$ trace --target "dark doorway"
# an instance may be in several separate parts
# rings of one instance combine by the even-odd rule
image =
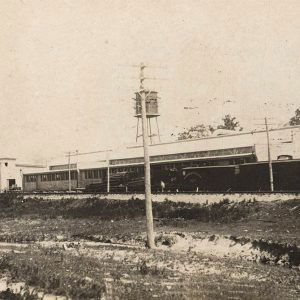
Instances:
[[[9,189],[11,189],[15,187],[16,181],[15,179],[8,179],[9,187]]]

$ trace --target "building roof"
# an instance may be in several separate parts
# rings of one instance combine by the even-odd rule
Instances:
[[[27,164],[21,163],[17,163],[16,166],[17,167],[33,168],[46,168],[46,167],[45,165],[31,164],[25,163]]]
[[[8,157],[1,157],[0,160],[16,160],[16,158]]]
[[[225,134],[195,139],[182,140],[165,143],[153,144],[149,146],[149,153],[152,158],[157,157],[156,162],[158,162],[160,156],[164,156],[164,161],[166,156],[170,156],[169,160],[175,159],[175,154],[184,154],[209,151],[220,150],[240,149],[245,148],[249,149],[255,147],[255,152],[259,161],[266,160],[267,153],[266,148],[267,144],[265,130],[258,130],[249,132],[234,132],[230,131]],[[77,156],[73,156],[71,163],[78,162],[77,169],[107,168],[107,158],[111,162],[115,161],[114,165],[118,165],[118,160],[128,160],[136,158],[142,159],[144,154],[143,151],[143,146],[133,146],[129,147],[124,147],[113,151],[109,150],[103,151],[96,151],[85,153],[81,153]],[[300,158],[299,150],[295,152],[293,141],[294,137],[293,132],[298,132],[297,138],[300,140],[300,126],[292,126],[273,129],[269,129],[273,150],[273,158],[280,154],[289,154],[293,151],[293,158]],[[251,151],[245,150],[242,155],[251,154]],[[234,154],[227,151],[226,156]],[[202,159],[210,157],[209,153]],[[216,157],[223,157],[219,153]],[[142,163],[136,160],[136,163]],[[67,162],[64,159],[64,164]],[[132,164],[133,160],[129,163]],[[284,149],[279,147],[285,147]]]

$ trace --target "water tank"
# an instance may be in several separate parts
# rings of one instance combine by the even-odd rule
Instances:
[[[145,91],[147,97],[146,100],[146,114],[147,118],[150,118],[159,116],[158,109],[158,100],[157,102],[158,97],[157,95],[158,93],[154,91]],[[134,94],[136,94],[135,101],[135,117],[141,118],[141,96],[138,92]]]

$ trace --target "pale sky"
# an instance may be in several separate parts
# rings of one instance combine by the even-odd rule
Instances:
[[[135,143],[135,124],[132,98],[138,86],[138,69],[125,66],[143,62],[150,65],[167,67],[146,70],[149,76],[168,80],[146,81],[145,86],[158,90],[160,98],[160,114],[159,123],[163,141],[167,141],[184,128],[198,123],[217,124],[226,113],[236,116],[244,128],[252,128],[262,121],[254,119],[267,115],[274,118],[273,123],[286,123],[300,104],[300,0],[280,0],[259,1],[251,0],[206,1],[202,0],[168,1],[48,0],[0,0],[0,127],[1,131],[0,156],[15,156],[23,160],[31,161],[58,156],[69,150],[91,151],[117,147]],[[188,111],[183,107],[196,107]]]

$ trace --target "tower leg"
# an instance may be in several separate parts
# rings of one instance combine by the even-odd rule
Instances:
[[[161,142],[160,133],[158,123],[157,117],[155,118],[156,120],[157,130],[158,134],[159,142]]]
[[[136,138],[136,143],[138,139],[139,127],[139,118],[137,118],[137,125]]]
[[[149,117],[149,128],[150,136],[149,134],[150,138],[150,142],[152,145],[152,135],[151,124],[151,120]]]

